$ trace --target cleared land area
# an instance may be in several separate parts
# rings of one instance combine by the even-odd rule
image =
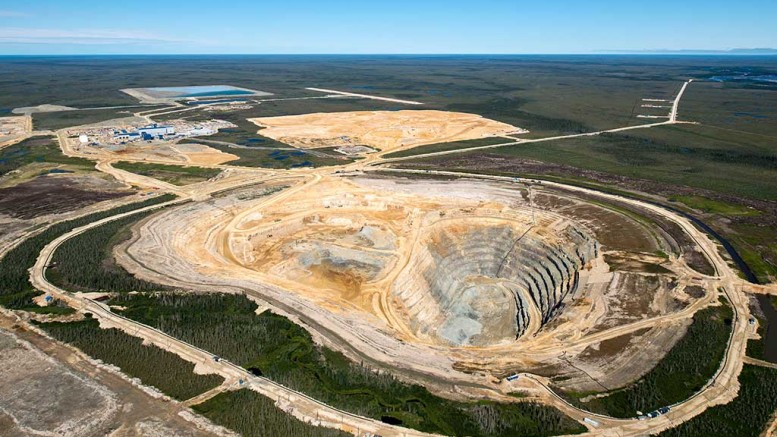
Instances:
[[[19,320],[3,314],[0,318],[0,363],[4,369],[0,376],[0,406],[0,425],[3,435],[20,436],[49,435],[75,435],[87,437],[99,437],[111,433],[122,435],[154,435],[200,437],[218,435],[201,429],[177,415],[181,407],[151,396],[124,377],[102,365],[85,358],[78,352],[20,325]]]
[[[727,303],[719,307],[702,310],[695,314],[693,320],[686,334],[649,373],[623,389],[602,394],[594,393],[584,393],[566,394],[575,398],[576,404],[590,411],[625,418],[636,416],[638,411],[644,414],[687,399],[702,389],[714,374],[723,358],[730,331],[732,312]]]
[[[90,128],[85,128],[58,132],[59,141],[67,155],[96,160],[119,161],[136,161],[170,165],[202,166],[211,167],[239,159],[236,155],[222,152],[214,148],[200,144],[159,140],[155,142],[138,141],[107,147],[91,144],[81,144],[78,137],[84,130],[90,130]],[[121,123],[111,124],[112,128],[120,129],[126,126]],[[132,123],[138,124],[137,120],[132,119]]]
[[[249,120],[259,125],[261,135],[301,148],[338,147],[340,146],[363,145],[373,147],[385,152],[434,143],[472,139],[524,132],[513,126],[484,118],[478,115],[440,111],[416,111],[402,110],[387,112],[366,112],[320,113],[295,116],[264,117]]]
[[[88,319],[74,322],[51,322],[38,325],[58,340],[71,344],[89,355],[110,364],[118,366],[127,376],[139,378],[144,384],[155,387],[172,398],[183,401],[207,391],[221,384],[225,380],[217,375],[199,375],[194,373],[194,364],[183,360],[175,354],[151,345],[144,345],[142,339],[131,336],[115,328],[101,329],[97,320]]]
[[[158,164],[119,162],[111,164],[115,168],[150,177],[177,185],[181,186],[205,181],[214,177],[221,173],[221,169],[217,169],[197,167],[187,167]]]
[[[64,366],[55,362],[30,346],[20,342],[4,331],[0,331],[0,362],[4,370],[0,375],[0,403],[3,407],[0,413],[0,421],[3,425],[4,432],[12,430],[21,434],[32,435],[35,431],[74,435],[78,433],[87,433],[91,428],[105,425],[118,411],[118,406],[114,395],[104,387],[70,371]],[[32,406],[40,402],[50,405],[48,409],[39,409]],[[57,402],[45,402],[48,397],[55,398]]]
[[[17,117],[0,117],[0,149],[20,141],[29,136],[32,132],[31,118],[24,116]]]
[[[124,197],[134,193],[98,177],[63,177],[57,176],[57,172],[44,174],[26,182],[19,183],[11,187],[0,188],[0,213],[19,219],[30,219],[49,214],[69,212],[102,201]]]

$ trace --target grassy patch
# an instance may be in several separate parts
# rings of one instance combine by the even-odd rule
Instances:
[[[205,140],[225,142],[251,147],[263,147],[286,148],[290,147],[289,145],[271,138],[260,135],[256,132],[259,128],[255,124],[251,123],[244,119],[240,120],[234,120],[234,117],[223,117],[221,113],[216,116],[221,119],[228,119],[239,126],[236,128],[230,128],[220,129],[218,133],[206,137]],[[241,129],[246,123],[251,126],[245,126],[245,129]],[[203,144],[211,144],[203,142]]]
[[[756,317],[758,321],[758,327],[757,332],[760,336],[760,339],[749,339],[747,342],[746,355],[753,358],[761,360],[766,360],[765,353],[765,346],[764,342],[766,334],[767,321],[759,317]]]
[[[772,224],[761,224],[733,223],[728,226],[735,232],[726,234],[729,240],[737,249],[739,253],[754,273],[758,276],[760,281],[765,282],[771,282],[772,278],[777,277],[777,227]]]
[[[747,355],[753,358],[774,363],[776,361],[772,350],[772,346],[774,331],[774,322],[775,310],[777,310],[777,296],[758,295],[752,298],[750,306],[751,310],[751,315],[758,320],[757,334],[761,337],[757,339],[749,339],[747,343]]]
[[[317,167],[348,164],[352,160],[345,158],[338,158],[318,156],[308,151],[300,150],[279,150],[253,149],[249,147],[233,147],[226,145],[211,143],[207,143],[208,146],[219,150],[225,153],[229,153],[238,156],[238,160],[231,161],[226,164],[250,167],[258,167],[284,169],[304,167]]]
[[[571,134],[587,132],[594,130],[583,123],[570,119],[545,115],[525,110],[524,107],[527,101],[520,98],[507,98],[499,97],[485,102],[471,103],[455,103],[448,105],[447,109],[454,111],[477,113],[485,117],[501,121],[505,121],[517,127],[525,128],[534,133],[556,133]]]
[[[74,111],[62,111],[39,113],[32,114],[34,130],[56,130],[71,127],[96,123],[118,118],[132,117],[134,112],[139,112],[156,108],[151,106],[146,107],[140,106],[135,107],[110,109],[94,109]]]
[[[38,314],[43,314],[59,316],[69,315],[75,313],[75,310],[62,301],[57,300],[45,306],[41,307],[29,307],[24,309],[25,311]]]
[[[698,436],[713,437],[757,437],[766,429],[777,407],[777,370],[745,364],[739,377],[740,389],[737,397],[730,403],[712,407],[694,418],[660,434],[663,437],[694,437]]]
[[[712,213],[728,215],[756,215],[760,213],[756,210],[742,206],[715,200],[699,196],[687,196],[677,195],[669,198],[670,201],[676,202],[680,202],[691,208],[702,211],[706,213]]]
[[[93,162],[86,159],[78,158],[73,158],[63,155],[56,142],[53,137],[39,136],[30,138],[11,146],[0,149],[0,176],[4,175],[11,171],[16,170],[30,163],[39,163],[44,162],[48,163],[69,165],[91,170],[94,166]]]
[[[34,264],[41,250],[54,239],[76,228],[106,217],[164,202],[173,199],[173,195],[163,195],[145,201],[119,207],[106,211],[95,213],[79,218],[55,224],[46,229],[42,232],[25,240],[7,253],[0,260],[0,305],[8,308],[19,309],[38,308],[30,299],[39,294],[30,284],[28,271]]]
[[[340,353],[315,345],[307,331],[285,318],[268,312],[255,315],[256,305],[243,296],[233,295],[119,295],[110,303],[126,307],[123,315],[158,328],[176,337],[217,354],[260,374],[336,407],[358,414],[424,431],[455,435],[509,436],[532,435],[538,436],[582,432],[583,428],[554,408],[530,403],[503,404],[491,402],[457,402],[434,396],[421,386],[404,384],[388,374],[378,374],[347,359]]]
[[[205,402],[193,407],[194,411],[206,417],[215,423],[237,432],[246,437],[270,437],[283,436],[306,437],[346,437],[352,434],[336,430],[313,426],[303,422],[277,408],[272,400],[260,394],[248,389],[239,390],[221,393]]]
[[[113,164],[115,168],[150,177],[181,186],[204,181],[214,177],[222,171],[217,169],[198,167],[182,166],[146,163],[137,163],[121,161]]]
[[[586,402],[581,401],[587,394],[566,394],[571,401],[581,407],[591,411],[623,418],[634,417],[637,411],[645,413],[685,400],[701,389],[718,369],[723,358],[731,329],[732,315],[731,307],[727,304],[717,307],[707,308],[696,313],[692,323],[684,337],[676,344],[654,369],[634,383],[622,389],[610,392],[606,396],[593,399]]]
[[[604,134],[593,137],[586,137],[517,145],[494,149],[489,152],[500,156],[529,158],[551,163],[671,184],[688,186],[757,199],[777,200],[777,187],[770,181],[777,177],[777,156],[774,152],[755,148],[743,148],[727,143],[710,145],[710,140],[683,129],[689,128],[659,127],[637,134]]]
[[[153,386],[175,399],[185,400],[198,395],[223,383],[223,377],[216,375],[198,375],[193,373],[195,365],[186,361],[174,354],[152,345],[143,345],[143,340],[129,335],[115,328],[101,329],[97,320],[87,319],[82,321],[65,323],[55,322],[38,324],[56,339],[73,345],[92,357],[120,367],[127,375],[138,378],[145,384]]]
[[[453,150],[490,145],[506,143],[510,143],[510,140],[503,138],[496,138],[491,137],[487,138],[441,143],[426,145],[390,153],[384,156],[384,158],[396,158],[438,152]]]
[[[117,292],[138,291],[152,291],[166,289],[164,286],[139,279],[125,270],[115,262],[112,252],[112,248],[131,237],[131,226],[157,211],[152,210],[128,216],[88,230],[66,241],[58,247],[52,258],[51,266],[47,270],[47,277],[54,284],[62,288],[74,291],[113,291]]]

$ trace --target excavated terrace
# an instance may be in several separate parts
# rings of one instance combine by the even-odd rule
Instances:
[[[347,352],[357,350],[375,362],[465,381],[483,371],[500,375],[515,371],[548,370],[574,376],[577,357],[589,346],[636,330],[646,314],[655,317],[695,310],[704,298],[691,298],[675,283],[677,260],[665,260],[648,253],[672,246],[624,214],[617,229],[643,236],[638,249],[618,244],[592,211],[583,223],[567,213],[582,201],[545,190],[543,196],[556,196],[555,208],[532,205],[525,191],[503,184],[466,181],[416,182],[398,179],[325,176],[315,181],[293,186],[270,197],[248,201],[229,195],[180,207],[152,217],[136,230],[136,237],[116,251],[120,263],[136,275],[168,284],[211,291],[242,292],[263,300],[287,314],[301,316],[322,333],[336,336],[326,343]],[[634,266],[622,260],[650,261],[671,268],[662,274],[620,271],[621,266]],[[615,351],[609,356],[614,372],[638,374],[645,370],[630,360],[615,360],[624,351]],[[607,265],[606,257],[620,260],[618,265]],[[671,347],[676,338],[668,337],[664,347]],[[604,218],[613,212],[598,206]],[[624,275],[641,280],[622,282]],[[653,284],[650,289],[640,290],[640,284]],[[603,236],[613,244],[600,244]],[[673,330],[670,324],[658,330]]]

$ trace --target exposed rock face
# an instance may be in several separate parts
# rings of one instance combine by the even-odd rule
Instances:
[[[529,329],[535,330],[547,323],[562,305],[566,297],[576,289],[579,279],[578,269],[597,256],[598,244],[590,235],[570,224],[561,227],[536,231],[524,225],[506,222],[484,226],[475,222],[461,224],[453,225],[434,224],[427,234],[426,242],[418,247],[408,265],[398,277],[392,290],[409,317],[411,327],[419,336],[457,346],[469,345],[482,346],[510,342],[522,335]]]

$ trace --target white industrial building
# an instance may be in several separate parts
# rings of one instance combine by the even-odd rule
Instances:
[[[144,136],[158,137],[168,135],[175,134],[175,128],[171,126],[162,126],[155,124],[145,126],[138,129],[137,131],[140,135]]]

